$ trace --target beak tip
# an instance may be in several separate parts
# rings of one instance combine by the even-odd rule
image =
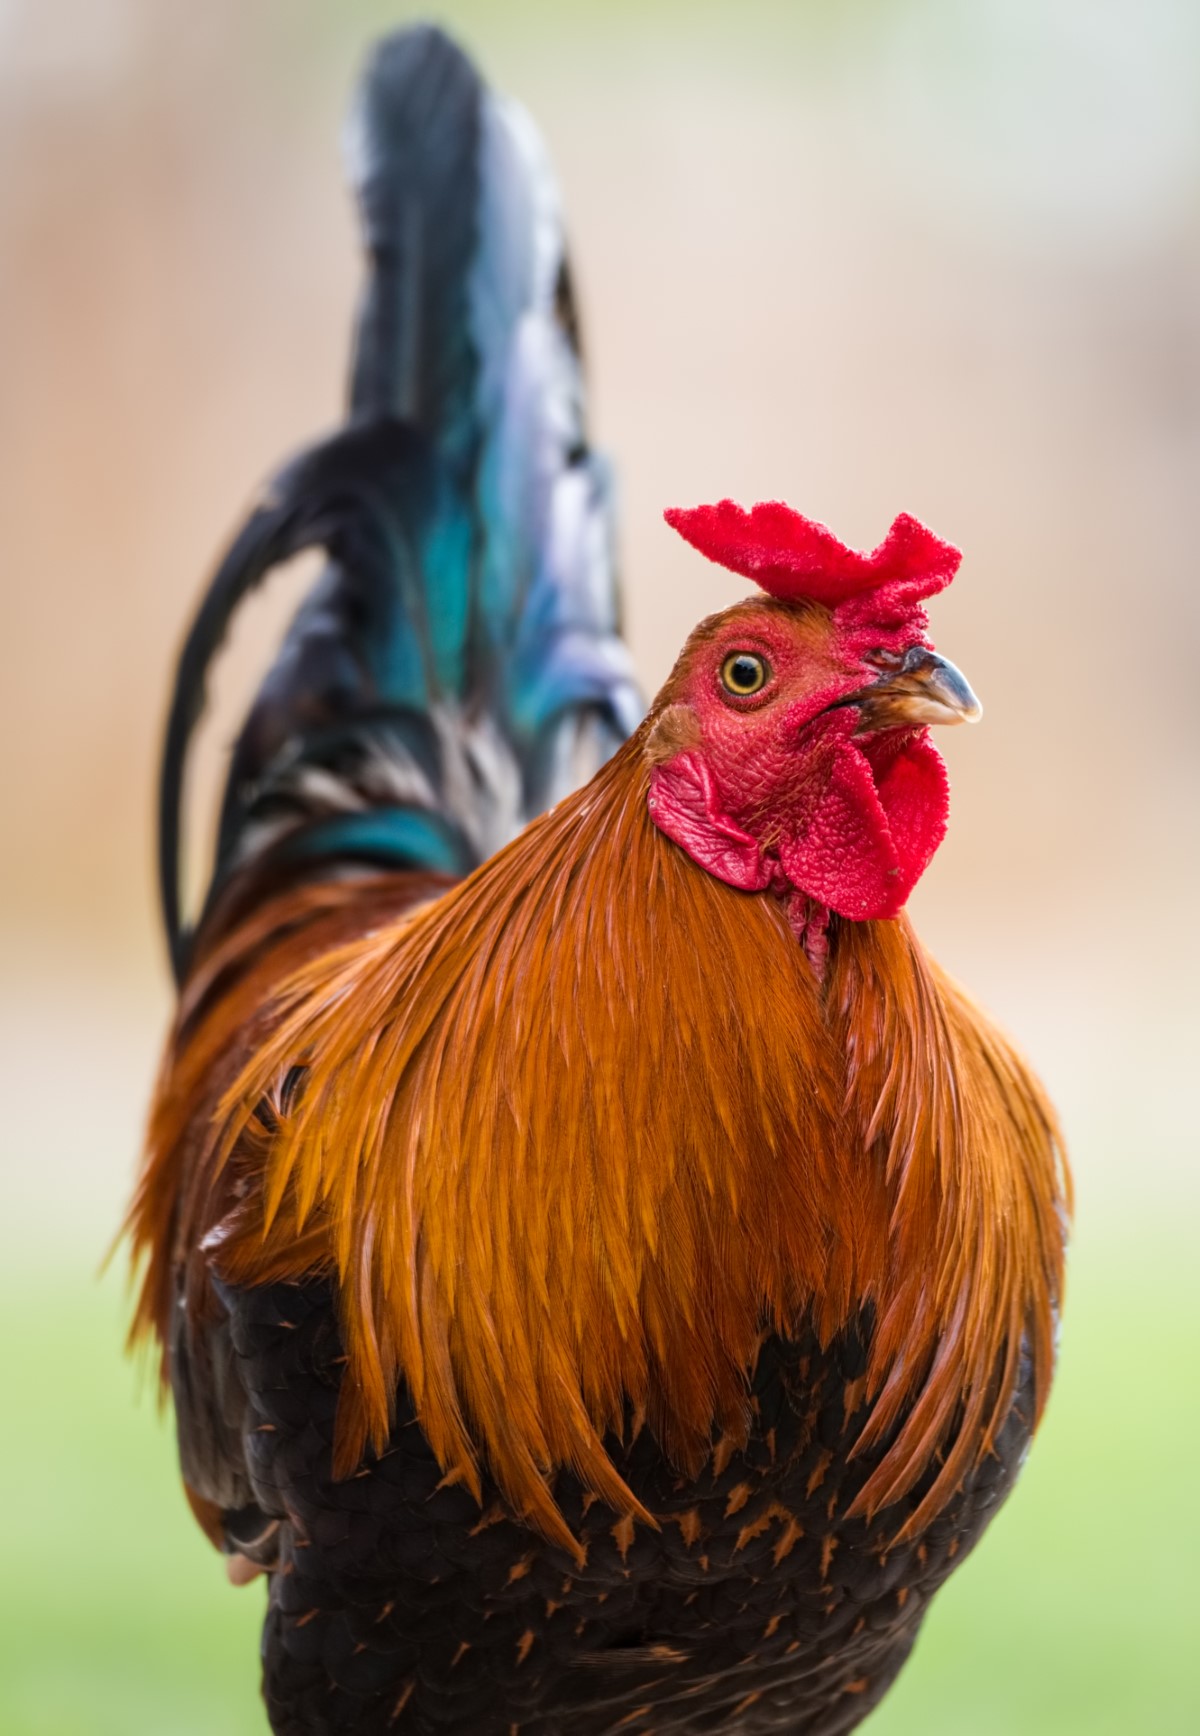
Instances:
[[[947,660],[932,654],[927,678],[928,688],[940,704],[951,714],[945,721],[972,723],[979,722],[983,714],[982,704],[961,671]]]

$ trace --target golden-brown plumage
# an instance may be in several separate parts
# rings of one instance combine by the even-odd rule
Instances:
[[[203,1306],[205,1257],[240,1285],[325,1269],[336,1273],[348,1365],[339,1417],[337,1471],[352,1471],[368,1441],[382,1449],[401,1377],[445,1473],[478,1490],[481,1461],[528,1522],[570,1546],[549,1482],[562,1465],[616,1509],[653,1523],[614,1471],[600,1439],[634,1407],[685,1471],[706,1457],[714,1425],[736,1443],[747,1432],[746,1374],[764,1329],[784,1333],[808,1312],[830,1336],[867,1300],[879,1318],[867,1380],[874,1402],[863,1445],[904,1424],[859,1500],[871,1513],[903,1495],[938,1454],[942,1469],[905,1530],[915,1532],[942,1507],[1010,1401],[1022,1333],[1029,1334],[1041,1402],[1049,1380],[1069,1193],[1051,1108],[1013,1048],[925,955],[906,920],[835,924],[827,981],[818,984],[777,900],[738,892],[701,871],[653,827],[646,808],[650,722],[593,780],[462,883],[414,909],[403,878],[343,882],[288,892],[208,947],[183,1003],[155,1100],[147,1166],[131,1221],[135,1247],[148,1258],[139,1321],[164,1328],[174,1260],[193,1261],[193,1306]]]

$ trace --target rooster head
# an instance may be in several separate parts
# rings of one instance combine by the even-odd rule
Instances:
[[[977,720],[982,710],[963,674],[931,648],[923,602],[953,579],[961,556],[908,515],[898,516],[883,543],[870,555],[851,550],[826,529],[778,502],[760,503],[747,512],[727,499],[715,505],[666,512],[667,521],[701,553],[756,582],[766,594],[705,620],[692,634],[654,708],[646,747],[651,766],[649,809],[655,824],[710,874],[742,890],[796,892],[843,916],[858,920],[893,917],[899,912],[945,834],[949,791],[943,761],[929,739],[929,725]]]

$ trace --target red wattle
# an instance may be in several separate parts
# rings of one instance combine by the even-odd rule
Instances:
[[[708,873],[741,891],[760,892],[781,882],[841,915],[859,921],[897,916],[944,836],[948,812],[948,781],[941,757],[923,732],[894,739],[874,738],[867,745],[852,737],[831,742],[827,754],[818,752],[808,764],[812,791],[796,790],[788,831],[767,851],[725,812],[712,774],[698,752],[685,751],[652,770],[648,806],[654,823]]]
[[[873,764],[862,744],[852,739],[837,744],[820,797],[801,826],[780,842],[778,858],[789,882],[839,914],[857,920],[890,918],[898,914],[945,834],[948,811],[948,783],[942,759],[924,734],[905,738],[884,748],[885,764]]]

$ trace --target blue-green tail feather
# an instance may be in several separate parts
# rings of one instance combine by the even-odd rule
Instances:
[[[642,708],[620,634],[607,467],[587,446],[576,321],[556,193],[537,132],[522,111],[488,91],[463,53],[439,31],[423,26],[384,41],[369,63],[347,133],[350,171],[362,214],[369,271],[358,322],[347,428],[283,469],[232,546],[200,609],[182,655],[164,754],[160,864],[168,932],[177,973],[186,971],[191,941],[179,899],[180,801],[188,743],[202,706],[206,671],[241,597],[301,548],[323,547],[329,563],[299,612],[234,747],[208,904],[249,862],[308,872],[364,861],[449,873],[464,873],[603,760],[636,724]]]

